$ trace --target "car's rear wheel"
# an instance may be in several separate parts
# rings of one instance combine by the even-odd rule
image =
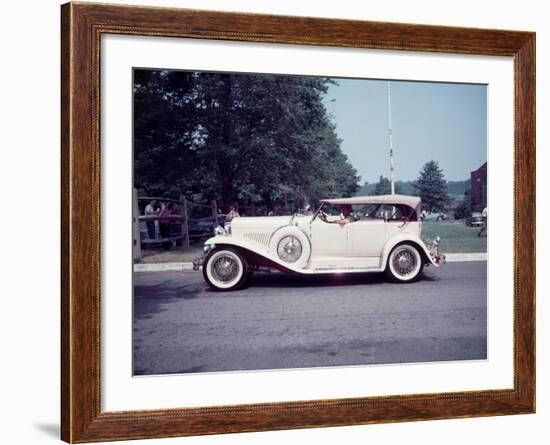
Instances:
[[[229,291],[238,289],[244,285],[248,277],[248,265],[245,257],[236,249],[228,247],[226,248],[217,248],[210,252],[205,259],[203,265],[203,276],[208,285],[212,288],[219,291]]]
[[[403,243],[393,248],[389,256],[386,268],[386,273],[392,281],[403,283],[415,281],[420,275],[423,269],[424,265],[423,259],[417,247],[411,244]]]

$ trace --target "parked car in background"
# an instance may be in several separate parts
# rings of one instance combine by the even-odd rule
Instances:
[[[484,222],[482,212],[473,212],[470,216],[465,219],[465,224],[470,227],[479,227],[483,226]]]
[[[421,238],[420,198],[401,195],[385,195],[322,200],[319,209],[312,215],[299,215],[276,217],[242,217],[233,219],[229,228],[216,227],[216,235],[205,242],[204,248],[203,277],[212,288],[225,291],[237,289],[245,284],[250,272],[262,267],[272,267],[285,272],[308,274],[385,272],[392,281],[404,283],[416,280],[426,265],[440,266],[446,258],[439,251],[439,237],[427,243]]]
[[[217,225],[223,225],[225,221],[225,215],[218,215],[217,220],[212,217],[194,218],[189,220],[188,226],[189,236],[191,240],[204,239],[211,237]]]
[[[431,212],[424,212],[421,214],[422,220],[423,221],[427,222],[432,221],[440,221],[448,219],[448,215],[446,213],[433,211]]]

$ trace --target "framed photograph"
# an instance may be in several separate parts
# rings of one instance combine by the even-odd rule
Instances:
[[[69,2],[62,6],[62,180],[62,439],[70,443],[530,413],[535,411],[535,33],[523,32]]]

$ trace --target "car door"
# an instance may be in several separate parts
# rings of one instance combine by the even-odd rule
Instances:
[[[348,255],[348,225],[350,224],[343,225],[335,223],[327,223],[318,218],[316,218],[310,225],[311,234],[312,256],[321,256],[344,257]]]
[[[366,219],[353,222],[346,225],[348,229],[348,248],[349,256],[353,257],[372,258],[380,256],[386,240],[386,222],[382,219]]]
[[[404,228],[406,227],[407,221],[412,222],[410,212],[412,209],[404,212],[402,207],[399,206],[387,205],[384,210],[387,216],[385,224],[386,226],[386,239],[389,239],[395,235],[403,231]],[[416,219],[416,216],[413,217]]]

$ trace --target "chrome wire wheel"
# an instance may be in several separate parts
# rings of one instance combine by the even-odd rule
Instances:
[[[246,267],[244,260],[237,252],[227,249],[215,251],[207,258],[206,264],[204,267],[204,275],[207,282],[213,287],[220,290],[227,290],[236,289],[243,281],[243,277],[246,277],[245,271]]]
[[[239,270],[239,266],[236,260],[232,256],[228,255],[222,255],[217,258],[213,261],[212,268],[212,274],[216,280],[226,283],[231,282],[237,275]]]
[[[406,282],[411,281],[418,277],[423,268],[423,264],[421,256],[418,250],[414,246],[407,244],[402,244],[393,249],[388,260],[388,271],[390,276],[396,281]]]

